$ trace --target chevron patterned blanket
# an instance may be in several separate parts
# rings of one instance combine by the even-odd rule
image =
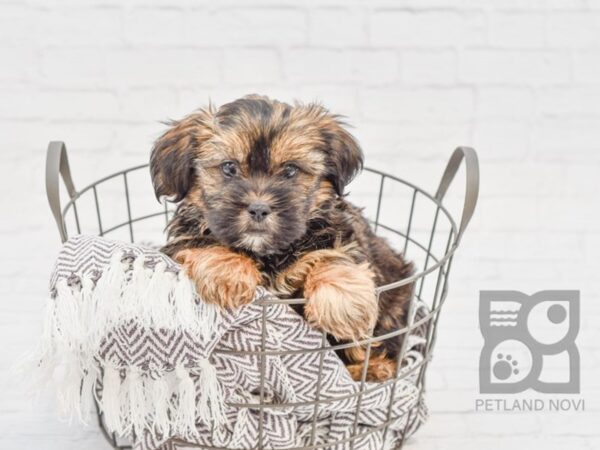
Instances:
[[[264,448],[280,449],[328,443],[327,448],[340,449],[350,448],[349,439],[357,432],[361,436],[353,448],[368,449],[393,448],[397,441],[414,432],[426,418],[426,408],[415,384],[418,368],[423,361],[423,332],[410,335],[403,369],[407,375],[395,382],[362,384],[354,382],[333,350],[313,351],[323,346],[322,334],[308,326],[302,318],[287,305],[263,303],[269,294],[261,289],[253,303],[234,311],[224,311],[203,302],[197,296],[190,281],[176,263],[154,249],[90,236],[77,236],[66,242],[58,257],[51,277],[50,292],[41,344],[35,360],[42,381],[55,380],[61,413],[87,421],[95,400],[107,429],[131,441],[135,449],[176,448],[179,443],[240,449],[255,449],[260,439]],[[258,353],[262,346],[278,354],[262,358]],[[417,306],[416,315],[426,314],[425,306]],[[265,406],[259,407],[261,387]],[[383,424],[391,420],[389,430],[385,433]],[[329,400],[315,404],[315,400]]]

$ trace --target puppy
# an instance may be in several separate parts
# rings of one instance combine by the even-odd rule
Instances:
[[[413,291],[410,285],[384,292],[377,299],[375,287],[411,276],[413,268],[382,239],[375,235],[361,212],[344,198],[344,188],[362,168],[363,156],[358,144],[337,116],[317,104],[288,104],[257,95],[250,95],[216,108],[209,106],[170,124],[170,128],[157,140],[151,153],[150,170],[157,198],[166,196],[179,203],[173,218],[168,225],[168,241],[163,251],[181,264],[194,281],[202,298],[226,308],[234,308],[250,302],[259,284],[280,297],[308,299],[298,310],[311,325],[327,332],[332,342],[349,342],[373,335],[383,335],[404,326],[407,304]],[[394,376],[401,340],[400,336],[372,346],[367,374],[367,380],[384,380]],[[365,358],[365,348],[354,347],[340,352],[354,379],[360,379]]]

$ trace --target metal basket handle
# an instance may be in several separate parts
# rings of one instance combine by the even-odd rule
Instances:
[[[75,197],[77,193],[72,180],[67,154],[66,145],[61,141],[53,141],[48,144],[46,163],[46,191],[49,205],[58,227],[62,242],[67,241],[67,235],[61,207],[59,184],[59,175],[61,176],[64,184],[71,199]]]
[[[479,166],[477,154],[473,148],[460,146],[456,149],[450,158],[440,181],[435,197],[440,202],[442,201],[459,168],[461,163],[464,159],[466,167],[466,183],[465,198],[460,226],[458,230],[457,243],[461,240],[462,236],[472,217],[477,203],[479,190]]]

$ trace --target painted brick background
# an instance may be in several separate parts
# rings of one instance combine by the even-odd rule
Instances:
[[[389,171],[433,191],[453,147],[464,143],[479,150],[482,176],[480,204],[453,266],[449,297],[440,325],[437,349],[429,374],[430,422],[411,440],[409,448],[428,450],[467,449],[596,449],[600,447],[600,340],[599,255],[600,245],[600,2],[589,0],[345,0],[179,1],[155,0],[21,1],[1,0],[0,5],[0,211],[0,246],[3,250],[0,266],[0,448],[83,449],[107,448],[94,424],[87,429],[58,421],[48,400],[32,405],[25,401],[23,389],[12,382],[8,367],[37,339],[49,270],[60,243],[44,195],[45,144],[53,138],[67,141],[76,185],[80,187],[118,169],[145,162],[152,142],[164,127],[158,121],[182,116],[211,99],[218,104],[253,91],[284,99],[320,100],[333,111],[346,115],[366,153],[368,165]],[[479,289],[518,289],[529,293],[554,288],[582,290],[582,325],[578,341],[582,357],[582,396],[586,401],[586,413],[475,413],[478,356],[482,343],[476,315]],[[144,183],[134,194],[135,201],[152,201]],[[460,202],[460,188],[448,195],[455,212]],[[106,214],[119,207],[116,201]]]

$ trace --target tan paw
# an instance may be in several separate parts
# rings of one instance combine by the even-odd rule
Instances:
[[[378,382],[387,380],[395,376],[397,368],[396,361],[385,357],[385,355],[377,355],[370,358],[365,377],[365,381]],[[357,381],[361,381],[362,379],[364,368],[364,361],[348,365],[347,368],[353,380]]]
[[[378,311],[373,274],[366,263],[359,265],[351,263],[330,263],[316,266],[307,277],[304,290],[307,301],[305,308],[306,318],[310,324],[342,340],[357,340],[370,336],[375,325]]]
[[[185,249],[177,253],[174,259],[184,267],[187,274],[195,283],[198,294],[205,302],[217,304],[225,308],[235,308],[253,301],[256,289],[262,278],[256,263],[247,256],[235,253],[224,247],[216,246],[198,249]]]

